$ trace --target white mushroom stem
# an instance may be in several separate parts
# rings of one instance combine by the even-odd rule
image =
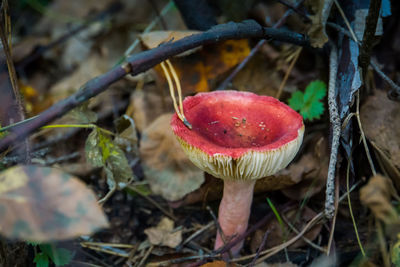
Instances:
[[[219,208],[218,220],[226,242],[244,233],[247,229],[253,195],[253,191],[255,183],[255,180],[240,181],[236,180],[224,180],[224,185],[223,196]],[[218,231],[215,243],[215,249],[221,248],[224,244],[220,231],[219,233]],[[242,241],[230,249],[233,256],[237,256],[243,245],[243,241]]]

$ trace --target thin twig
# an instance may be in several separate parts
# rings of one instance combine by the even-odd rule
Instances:
[[[256,253],[256,255],[253,259],[252,262],[248,265],[251,267],[255,266],[255,264],[260,255],[260,254],[264,247],[268,236],[270,231],[268,230],[266,231],[265,231],[262,241]]]
[[[275,97],[275,98],[279,99],[282,93],[284,86],[285,86],[288,79],[291,73],[293,68],[299,57],[301,53],[302,49],[300,46],[295,52],[295,54],[289,66],[281,83],[277,93]]]
[[[294,5],[291,3],[284,0],[276,0],[280,3],[284,5],[292,10],[301,16],[307,21],[305,22],[311,22],[311,20],[305,12],[299,8],[301,6],[298,4]],[[305,1],[300,1],[303,2]]]
[[[110,5],[106,7],[106,9],[95,16],[87,20],[87,22],[74,28],[68,32],[64,34],[57,39],[44,46],[39,46],[32,54],[16,64],[17,71],[21,71],[29,64],[36,60],[46,52],[51,49],[65,42],[70,38],[74,36],[95,22],[104,20],[110,16],[116,13],[122,9],[122,4],[117,1],[113,1]]]
[[[275,39],[283,42],[287,42],[302,46],[309,46],[309,39],[304,35],[285,30],[263,27],[253,20],[248,20],[240,23],[234,23],[232,22],[218,25],[205,32],[191,35],[174,42],[170,42],[158,47],[134,55],[128,58],[126,63],[113,68],[108,72],[89,81],[79,90],[68,98],[62,100],[40,114],[38,118],[24,124],[23,126],[14,128],[13,132],[0,140],[0,151],[3,151],[15,142],[24,138],[41,127],[60,117],[72,109],[103,92],[112,84],[128,74],[136,75],[151,68],[170,57],[202,45],[207,44],[216,43],[224,40],[250,38],[260,38]]]
[[[344,21],[348,29],[352,39],[358,44],[360,44],[359,41],[358,41],[353,29],[351,27],[350,23],[347,18],[343,10],[337,0],[334,0],[335,4],[338,9],[340,14],[341,14],[342,18]]]
[[[366,140],[362,125],[361,123],[359,110],[360,102],[359,90],[357,90],[357,95],[356,102],[357,100],[356,109],[356,113],[350,113],[348,117],[347,116],[341,128],[344,129],[351,117],[355,115],[357,119],[358,124],[361,134],[361,136],[366,153],[367,158],[371,168],[373,174],[375,176],[376,172],[369,150]],[[360,44],[356,36],[351,34],[347,31],[339,26],[335,24],[331,24],[330,26],[331,26],[345,34],[351,38],[358,44]],[[379,72],[384,75],[374,63],[370,58],[370,63],[372,67],[376,67]],[[389,80],[396,86],[390,79]],[[351,28],[348,29],[351,30]]]
[[[246,57],[231,73],[218,87],[216,90],[224,90],[232,81],[236,76],[244,67],[250,60],[267,41],[268,40],[262,39],[256,45],[250,52]],[[291,8],[285,12],[285,13],[279,20],[279,21],[274,24],[272,28],[278,29],[277,28],[281,27],[288,17],[290,15],[294,12]],[[298,8],[304,1],[305,0],[300,0],[294,7],[294,8]]]
[[[154,248],[153,244],[152,246],[150,246],[146,253],[141,260],[138,265],[138,267],[139,267],[143,266],[145,262],[150,255],[152,251]]]
[[[358,124],[360,131],[361,136],[364,147],[368,161],[370,165],[371,170],[374,176],[376,175],[376,170],[371,157],[369,149],[367,144],[365,135],[363,129],[360,117],[359,107],[360,105],[360,98],[359,91],[357,91],[356,108],[356,115]]]
[[[169,1],[164,7],[161,11],[159,15],[154,19],[152,21],[145,29],[142,33],[143,34],[145,34],[149,32],[154,28],[164,15],[168,13],[168,12],[174,5],[173,1]],[[140,41],[139,38],[136,38],[135,40],[130,46],[124,53],[124,55],[118,64],[122,62],[128,57],[129,57],[134,50],[136,48]]]
[[[341,125],[340,118],[336,101],[336,83],[338,68],[338,59],[337,50],[334,44],[331,44],[330,63],[329,87],[328,96],[328,101],[330,117],[330,121],[332,126],[332,139],[329,166],[327,178],[326,191],[325,211],[327,218],[332,219],[335,210],[334,203],[335,178],[337,158],[338,149],[339,145],[339,141],[341,130]]]
[[[353,225],[357,241],[359,245],[361,252],[364,258],[366,255],[360,239],[357,226],[353,212],[352,206],[351,203],[351,198],[349,193],[347,197],[349,210]],[[349,158],[346,173],[346,186],[347,192],[348,192],[350,188],[349,183],[350,177],[349,179],[350,173],[350,160]]]
[[[375,219],[376,225],[377,236],[382,256],[383,263],[384,267],[391,267],[390,258],[389,254],[387,250],[387,246],[388,242],[386,240],[385,235],[383,229],[383,223],[381,222],[377,219]]]
[[[275,254],[294,243],[310,229],[320,220],[324,217],[325,213],[324,212],[320,212],[311,220],[307,223],[307,225],[303,228],[301,232],[290,240],[282,244],[269,249],[262,252],[260,254],[265,256],[259,259],[256,263],[257,264],[265,260],[271,256]],[[357,183],[353,185],[349,192],[344,193],[339,199],[338,202],[340,202],[347,197],[347,195],[353,191],[361,182],[362,181],[358,181]],[[251,259],[256,256],[256,253],[250,255],[239,258],[232,260],[232,262],[239,262]]]
[[[372,59],[371,58],[370,63],[371,67],[375,70],[378,75],[393,89],[387,93],[390,100],[400,100],[400,86],[398,85],[392,80],[381,70],[380,69],[376,62]],[[354,41],[359,44],[359,41],[348,31],[342,27],[334,23],[328,22],[327,25],[336,30],[353,39],[353,41]]]
[[[339,183],[337,182],[334,184],[335,188],[335,192],[334,190],[335,195],[334,202],[334,214],[332,219],[331,220],[331,224],[329,236],[328,243],[326,250],[327,252],[327,256],[329,256],[334,242],[334,232],[335,234],[337,216],[339,201],[338,202],[339,192]]]
[[[314,243],[309,239],[304,236],[301,236],[302,240],[306,242],[309,245],[315,249],[321,251],[322,253],[326,253],[326,249],[325,249],[318,245]],[[283,213],[282,218],[287,225],[288,225],[291,230],[297,234],[299,234],[300,231],[289,221],[287,217],[286,217]]]
[[[313,226],[323,219],[324,215],[324,212],[320,212],[308,222],[302,230],[296,236],[285,242],[272,248],[265,250],[260,253],[260,255],[264,255],[256,261],[256,265],[262,262],[268,258],[272,256],[291,245],[294,243],[303,236],[306,232],[310,230],[312,226]],[[234,259],[230,262],[239,262],[251,259],[257,255],[257,253],[256,253],[254,254],[253,254],[235,259]]]
[[[369,7],[367,16],[365,20],[365,26],[362,43],[360,49],[359,60],[359,64],[362,70],[362,76],[365,81],[367,71],[370,64],[370,59],[373,46],[374,46],[377,26],[380,15],[381,5],[382,0],[369,0]]]
[[[398,85],[393,81],[382,71],[380,69],[376,63],[372,60],[371,60],[370,64],[375,71],[388,85],[392,87],[392,90],[388,92],[388,95],[390,99],[395,100],[400,100],[400,86]]]
[[[180,251],[184,246],[195,238],[202,233],[214,225],[215,225],[215,222],[213,220],[206,225],[202,227],[191,235],[176,248],[177,251]]]
[[[156,207],[167,216],[176,221],[177,219],[176,217],[161,206],[155,201],[151,198],[141,192],[133,186],[131,185],[130,185],[126,187],[130,189],[133,191],[138,194],[142,197],[144,198]]]

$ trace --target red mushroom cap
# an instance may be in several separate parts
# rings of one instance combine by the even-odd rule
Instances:
[[[214,176],[225,179],[256,179],[271,175],[286,167],[294,157],[301,145],[304,131],[304,126],[302,116],[285,104],[272,97],[266,96],[260,96],[250,92],[228,91],[215,91],[207,93],[200,93],[192,97],[188,97],[183,101],[184,115],[193,128],[189,129],[183,124],[176,114],[172,117],[171,124],[173,131],[187,154],[195,165]]]

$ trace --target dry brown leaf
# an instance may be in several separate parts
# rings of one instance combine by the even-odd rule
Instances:
[[[200,51],[184,57],[172,58],[171,61],[176,71],[181,83],[184,94],[189,94],[197,92],[204,92],[209,91],[215,87],[215,83],[217,78],[239,63],[249,54],[250,50],[248,43],[248,40],[228,40],[215,45],[210,45],[205,47]],[[162,88],[167,87],[167,83],[162,70],[158,64],[154,69],[156,70],[159,84]]]
[[[132,94],[130,99],[130,103],[127,109],[126,114],[134,119],[137,128],[139,132],[143,132],[144,129],[150,125],[153,121],[164,113],[173,111],[172,101],[169,95],[166,91],[161,91],[153,85],[146,85],[143,90],[135,90]]]
[[[194,51],[193,50],[178,57],[171,58],[170,60],[174,67],[181,83],[184,94],[190,94],[196,92],[201,92],[210,91],[214,86],[215,80],[221,75],[242,61],[250,52],[248,40],[228,40],[215,45],[204,46],[203,49]],[[144,40],[147,47],[156,47],[160,43],[173,39],[175,40],[192,34],[196,32],[161,32],[151,33],[142,36],[142,40]],[[157,73],[157,81],[162,89],[167,87],[167,82],[161,67],[158,65],[154,68]]]
[[[283,229],[275,217],[268,222],[264,228],[256,231],[253,236],[251,243],[251,248],[252,252],[256,252],[260,245],[264,236],[265,232],[269,230],[268,235],[265,245],[266,248],[270,248],[278,245],[292,238],[298,234],[292,231],[286,225],[284,233],[282,230]],[[284,214],[288,221],[292,223],[296,229],[300,231],[310,220],[316,216],[316,213],[308,207],[304,207],[301,211],[300,207],[295,207]],[[312,241],[319,236],[322,227],[321,223],[313,227],[313,228],[303,235],[303,236]],[[296,248],[304,246],[306,243],[301,238],[294,243],[289,248]]]
[[[201,265],[201,267],[233,267],[238,266],[234,263],[228,263],[224,261],[214,261],[212,262],[211,262]]]
[[[391,180],[383,176],[378,174],[370,178],[367,184],[360,189],[360,199],[363,204],[364,205],[370,208],[375,217],[382,221],[387,225],[396,225],[400,228],[400,218],[395,209],[391,203],[391,198],[396,195],[396,193]]]
[[[183,151],[179,143],[174,135],[170,126],[170,121],[173,114],[165,114],[156,119],[149,127],[144,130],[140,145],[140,152],[145,176],[148,181],[152,191],[157,194],[159,194],[169,201],[175,201],[181,199],[187,194],[199,188],[204,181],[204,173],[189,160]]]
[[[170,219],[166,217],[164,217],[159,223],[156,227],[152,227],[145,230],[144,231],[148,238],[150,243],[153,245],[167,246],[173,248],[177,247],[181,242],[182,240],[182,230],[180,230],[174,231],[174,222]]]
[[[326,23],[329,16],[329,11],[333,2],[334,1],[316,0],[307,0],[307,4],[311,7],[311,9],[314,13],[314,15],[310,16],[311,20],[312,20],[312,24],[308,32],[308,36],[310,37],[310,42],[313,47],[322,48],[325,43],[329,40],[325,30]]]
[[[250,91],[255,93],[264,95],[275,96],[281,82],[281,75],[276,69],[275,62],[266,57],[258,56],[257,57],[253,57],[250,61],[236,76],[233,81],[233,87],[239,89],[239,90]]]
[[[19,166],[8,169],[0,174],[0,215],[2,219],[0,221],[0,230],[2,234],[8,238],[44,242],[69,239],[82,235],[88,235],[101,228],[108,227],[108,222],[101,208],[97,203],[94,193],[90,190],[78,179],[55,168],[41,167],[29,165],[27,166]]]
[[[296,184],[290,187],[282,189],[283,194],[289,198],[295,200],[300,200],[311,197],[320,192],[325,187],[326,181],[326,174],[328,170],[329,152],[328,147],[328,143],[325,137],[321,136],[316,142],[310,142],[315,145],[313,151],[303,154],[299,160],[289,165],[287,169],[283,170],[282,173],[289,175],[292,179],[296,181]]]
[[[398,123],[400,120],[400,105],[396,102],[388,99],[385,92],[376,89],[375,95],[369,97],[365,103],[361,108],[360,114],[363,128],[367,138],[372,141],[377,150],[378,154],[383,161],[384,168],[389,174],[397,189],[400,190],[400,178],[397,171],[395,170],[390,171],[390,165],[396,166],[398,172],[400,169],[400,124]]]

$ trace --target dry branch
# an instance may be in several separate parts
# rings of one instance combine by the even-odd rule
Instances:
[[[232,39],[255,38],[262,38],[273,39],[302,46],[309,46],[309,41],[307,36],[297,33],[289,31],[263,27],[251,19],[240,23],[230,23],[218,25],[203,33],[192,35],[172,43],[170,42],[158,47],[132,56],[127,59],[127,62],[117,66],[106,73],[91,80],[81,87],[80,90],[69,97],[57,103],[43,112],[35,119],[29,121],[12,129],[9,135],[0,140],[0,151],[4,151],[8,147],[23,138],[28,136],[39,128],[60,117],[89,99],[103,92],[112,84],[128,74],[136,75],[147,70],[170,57],[181,53],[188,50],[202,45],[216,43],[225,40]]]

